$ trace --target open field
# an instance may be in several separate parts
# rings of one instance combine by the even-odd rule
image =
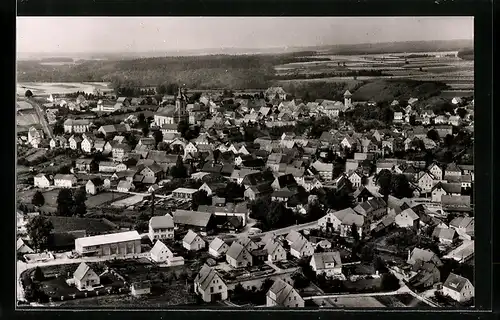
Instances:
[[[94,93],[96,89],[102,91],[100,92],[112,91],[112,89],[108,88],[108,83],[104,82],[67,82],[63,83],[53,82],[21,82],[17,84],[16,91],[17,95],[23,95],[28,89],[32,91],[34,95],[41,95],[60,94],[71,93],[79,91],[82,91],[86,93]]]
[[[330,299],[329,300],[335,307],[342,308],[382,308],[386,306],[379,301],[374,297],[364,296],[362,297],[341,297]]]
[[[104,192],[96,195],[90,196],[88,198],[85,203],[87,207],[92,208],[99,207],[110,202],[121,199],[128,196],[127,194],[123,194],[112,192]]]
[[[136,195],[129,197],[116,201],[111,204],[112,207],[116,207],[121,208],[128,207],[136,204],[142,201],[144,197],[139,195]]]
[[[116,228],[111,224],[102,219],[77,218],[75,217],[65,217],[51,216],[49,218],[52,223],[54,227],[54,232],[57,233],[67,232],[81,230],[85,230],[89,234],[98,234],[105,233],[111,231]]]
[[[408,307],[411,308],[430,308],[430,306],[418,299],[409,294],[398,294],[396,295],[378,296],[374,298],[387,307],[394,308]]]

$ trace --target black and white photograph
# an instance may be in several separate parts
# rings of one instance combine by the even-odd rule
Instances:
[[[48,17],[25,16],[16,18],[16,297],[18,310],[44,308],[63,309],[235,309],[337,309],[382,308],[468,310],[475,307],[474,210],[474,16],[282,17]]]

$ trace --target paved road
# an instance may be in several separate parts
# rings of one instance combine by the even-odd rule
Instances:
[[[43,110],[41,106],[36,102],[32,99],[27,99],[26,101],[30,103],[33,107],[37,114],[41,125],[44,131],[48,137],[53,138],[54,138],[52,131],[49,126]]]

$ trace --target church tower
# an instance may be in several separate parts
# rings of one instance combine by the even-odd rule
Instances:
[[[183,93],[182,91],[180,87],[179,87],[177,96],[175,104],[175,117],[176,123],[178,123],[184,119],[188,120],[187,119],[187,114],[186,110],[187,102],[185,91]]]
[[[344,94],[344,105],[346,109],[351,108],[352,104],[351,100],[352,94],[348,91],[350,90],[346,90],[346,92]]]

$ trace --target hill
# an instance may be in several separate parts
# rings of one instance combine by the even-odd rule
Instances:
[[[372,100],[378,102],[390,102],[394,100],[406,100],[412,97],[422,99],[427,99],[431,97],[439,95],[440,92],[448,88],[446,84],[439,82],[424,81],[404,80],[378,80],[376,81],[368,82],[358,88],[353,94],[352,101],[365,101]]]
[[[18,61],[18,82],[111,82],[115,88],[120,87],[148,87],[171,83],[180,83],[196,89],[209,89],[218,88],[237,89],[241,88],[260,89],[268,87],[274,75],[274,65],[305,61],[304,55],[314,54],[314,52],[299,52],[279,55],[217,55],[190,57],[166,57],[146,58],[127,60],[115,60],[87,61],[74,65],[49,66],[41,64],[37,61]]]

